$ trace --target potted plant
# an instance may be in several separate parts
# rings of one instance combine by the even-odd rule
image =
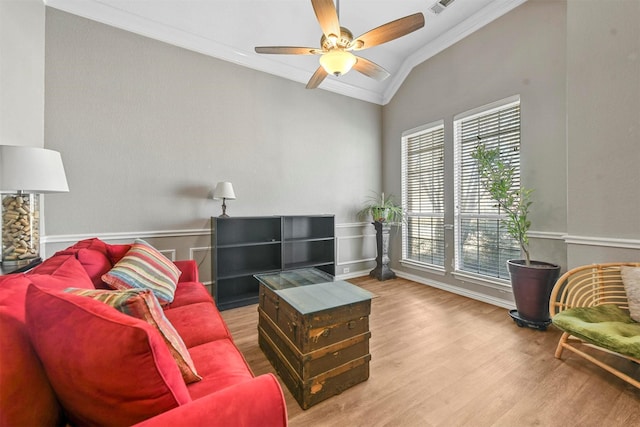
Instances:
[[[499,148],[489,149],[480,143],[472,155],[477,163],[481,184],[506,214],[506,232],[518,242],[525,258],[507,261],[515,301],[517,310],[511,310],[510,315],[519,326],[530,326],[544,330],[550,322],[549,315],[549,299],[552,288],[559,275],[560,266],[546,262],[530,260],[528,233],[531,223],[528,217],[530,207],[532,203],[531,196],[532,190],[514,185],[515,169],[501,157]]]
[[[374,277],[381,281],[396,278],[395,274],[388,266],[390,259],[388,255],[389,247],[389,237],[391,225],[394,225],[404,220],[404,213],[401,206],[395,203],[392,195],[385,197],[384,193],[369,198],[369,200],[357,214],[360,219],[366,219],[371,218],[376,231],[377,254],[376,261],[376,267],[370,272],[370,276]]]

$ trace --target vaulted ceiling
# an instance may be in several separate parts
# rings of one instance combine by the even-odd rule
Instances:
[[[254,46],[300,46],[319,47],[322,33],[310,1],[300,0],[44,0],[46,5],[54,8],[214,57],[305,84],[318,67],[318,55],[260,55],[254,52]],[[328,76],[316,90],[327,90],[366,101],[383,105],[390,100],[414,66],[421,63],[526,1],[526,0],[337,0],[340,24],[357,36],[388,22],[421,11],[426,19],[424,27],[410,34],[384,44],[360,51],[358,55],[376,63],[390,72],[391,76],[382,81],[376,81],[353,70],[340,77]]]

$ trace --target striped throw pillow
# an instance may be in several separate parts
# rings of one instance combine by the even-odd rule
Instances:
[[[123,290],[134,288],[151,290],[162,303],[169,303],[173,301],[180,271],[173,263],[156,249],[143,240],[137,238],[133,245],[121,260],[115,264],[111,270],[102,276],[102,280],[109,285],[112,289]]]
[[[104,290],[94,290],[75,288],[67,288],[65,292],[76,295],[92,298],[108,305],[123,313],[145,321],[156,328],[160,332],[179,368],[185,382],[190,383],[202,380],[196,370],[191,357],[181,337],[166,317],[156,297],[148,290],[131,289],[122,291]]]

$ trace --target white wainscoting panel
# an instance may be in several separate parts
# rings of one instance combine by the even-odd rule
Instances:
[[[344,223],[336,225],[336,276],[341,279],[356,277],[366,274],[373,268],[373,263],[376,257],[376,248],[375,231],[372,225],[364,222],[358,223]]]

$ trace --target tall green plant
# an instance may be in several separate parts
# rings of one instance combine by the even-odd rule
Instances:
[[[529,244],[528,233],[531,223],[528,219],[529,209],[532,203],[531,196],[533,190],[520,187],[514,185],[516,169],[501,157],[499,148],[488,149],[481,143],[471,155],[477,163],[481,184],[504,211],[507,215],[505,223],[510,236],[517,240],[525,256],[526,264],[530,266]]]
[[[361,210],[356,215],[361,219],[366,219],[370,217],[377,222],[387,222],[394,223],[403,221],[404,217],[404,213],[401,206],[396,204],[393,199],[393,194],[386,197],[384,193],[380,195],[376,194],[370,197]]]

